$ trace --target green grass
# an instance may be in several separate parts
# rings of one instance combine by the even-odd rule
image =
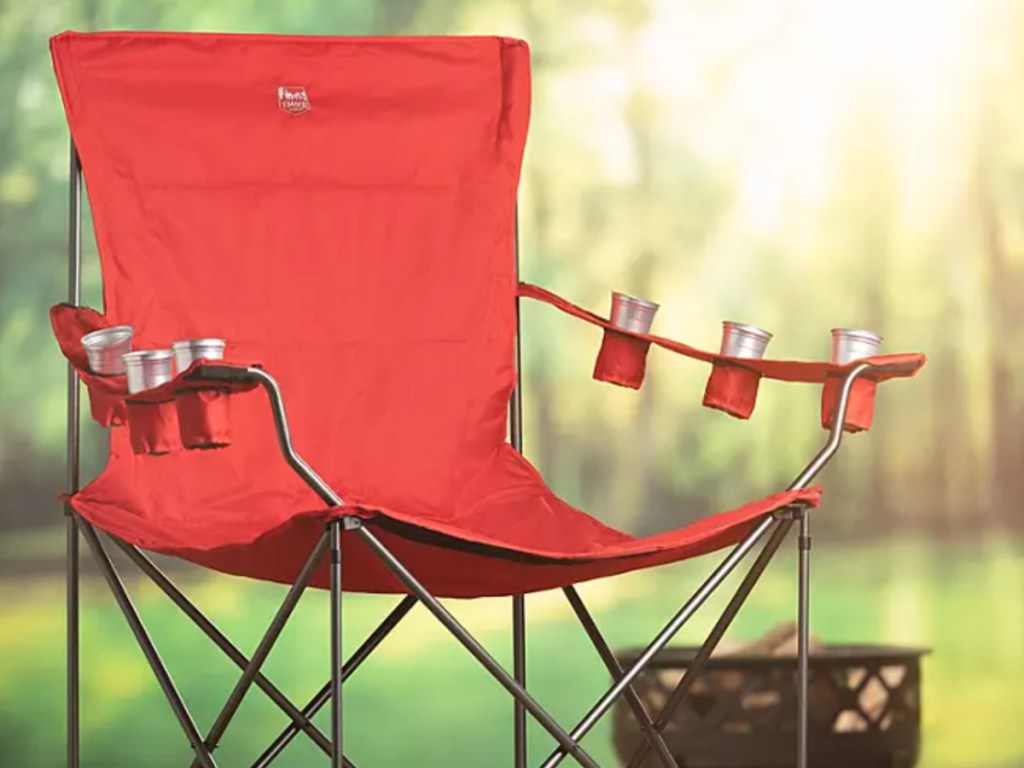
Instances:
[[[814,628],[828,642],[900,642],[935,648],[924,669],[925,768],[1005,768],[1024,765],[1024,735],[1018,721],[1024,683],[1024,550],[1003,542],[967,547],[934,548],[910,542],[839,549],[821,541],[815,550]],[[347,749],[359,766],[496,766],[510,766],[511,704],[505,695],[419,607],[346,686]],[[91,581],[85,586],[83,626],[83,767],[180,766],[187,763],[188,747],[105,587]],[[60,580],[0,581],[0,763],[21,768],[47,768],[61,764],[63,749],[63,606]],[[533,692],[560,720],[574,722],[606,687],[606,674],[559,594],[530,596],[530,684]],[[206,728],[236,679],[237,671],[153,586],[133,581],[134,597],[197,721]],[[583,593],[614,647],[644,643],[708,569],[711,559],[584,586]],[[268,662],[267,673],[284,691],[303,701],[327,679],[327,605],[324,593],[308,593]],[[252,650],[284,593],[278,586],[189,572],[181,579],[192,596],[244,650]],[[282,714],[257,691],[246,700],[216,757],[224,767],[249,765],[285,722]],[[772,567],[735,626],[734,637],[753,637],[794,612],[793,563],[786,558]],[[507,599],[450,603],[459,617],[506,664],[509,659]],[[346,639],[353,648],[393,604],[394,598],[354,595],[346,601]],[[323,764],[323,756],[299,738],[278,763],[295,768]],[[614,765],[608,722],[601,723],[585,744],[602,765]],[[531,762],[538,764],[552,744],[536,727],[531,733]],[[714,612],[708,611],[681,635],[680,642],[694,642],[707,630]],[[708,607],[720,608],[724,595]]]

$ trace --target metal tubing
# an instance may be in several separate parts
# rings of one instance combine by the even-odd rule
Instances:
[[[569,735],[572,740],[578,743],[593,727],[660,650],[665,646],[684,624],[703,604],[775,522],[770,516],[760,522],[751,533],[736,546],[717,567],[691,598],[657,635],[641,654],[637,660],[591,709]],[[541,768],[553,768],[561,763],[567,755],[563,746],[553,752],[543,764]]]
[[[569,603],[613,679],[617,680],[624,674],[621,666],[599,630],[592,616],[585,606],[575,587],[570,586],[562,589]],[[634,688],[630,685],[624,690],[624,696],[633,713],[634,717],[648,744],[656,749],[661,764],[667,768],[679,768],[677,763],[663,739],[660,732],[656,730],[648,712]]]
[[[292,613],[321,560],[328,546],[326,531],[320,538],[272,620],[268,628],[206,737],[205,743],[211,752],[215,749]]]
[[[598,768],[597,763],[585,752],[576,739],[569,736],[536,700],[532,698],[434,596],[425,588],[366,526],[361,526],[358,531],[363,540],[374,553],[427,608],[510,694],[522,701],[527,710],[562,746],[562,755],[571,754],[574,759],[587,768]]]
[[[149,636],[115,568],[93,528],[88,522],[78,518],[80,529],[96,560],[98,565],[148,662],[159,684],[201,765],[205,768],[216,768],[216,763],[203,741],[198,729]]]
[[[68,303],[77,307],[81,300],[82,227],[81,195],[82,189],[80,160],[76,148],[72,142],[70,153],[68,216]],[[80,483],[80,420],[80,393],[78,377],[73,366],[69,362],[68,369],[67,435],[67,489],[69,493],[78,492]]]
[[[271,405],[280,447],[288,463],[310,486],[329,507],[343,506],[343,500],[309,465],[295,450],[293,446],[282,396],[279,385],[274,377],[259,367],[249,367],[247,372],[258,380],[268,395]]]
[[[811,543],[809,523],[809,514],[804,510],[800,510],[798,545],[799,549],[798,598],[798,683],[797,687],[798,707],[797,730],[797,768],[808,768],[809,649],[810,632],[809,627],[810,603],[810,551]]]
[[[792,520],[784,519],[776,522],[776,526],[762,550],[732,597],[681,679],[664,704],[654,723],[655,730],[660,733],[667,727],[678,707],[687,695],[727,630],[778,550],[792,526]],[[640,768],[650,749],[649,743],[645,741],[639,743],[627,763],[628,768]]]
[[[526,616],[525,595],[513,595],[512,600],[513,667],[513,679],[525,690],[526,688]],[[513,714],[514,736],[514,768],[526,768],[528,758],[527,753],[527,732],[526,709],[517,697],[515,697]]]
[[[66,551],[66,760],[68,768],[78,768],[80,760],[80,614],[79,571],[80,560],[78,527],[69,503],[65,501]],[[81,206],[81,167],[76,147],[72,141],[70,152],[68,216],[68,302],[73,305],[80,304],[82,223]],[[78,377],[73,367],[69,362],[67,372],[66,491],[70,496],[78,492],[80,483],[80,393]]]
[[[343,730],[342,667],[344,659],[342,645],[342,598],[342,543],[343,521],[337,518],[330,523],[329,530],[331,544],[330,575],[331,630],[331,714],[332,768],[343,768]]]
[[[843,427],[849,404],[850,395],[854,381],[873,367],[870,363],[860,363],[852,368],[845,378],[841,388],[828,440],[825,445],[790,485],[788,490],[796,490],[805,488],[828,463],[838,450],[840,446],[844,432]]]
[[[79,538],[77,522],[72,514],[67,514],[65,523],[66,529],[66,662],[67,666],[66,695],[66,760],[68,768],[79,768],[80,759],[80,629],[79,552]]]
[[[805,510],[800,510],[798,610],[798,681],[797,768],[807,768],[807,735],[809,668],[809,552],[810,544],[808,515]],[[861,363],[851,368],[842,385],[832,423],[829,438],[825,445],[790,486],[790,490],[804,488],[824,468],[839,449],[844,432],[843,428],[854,381],[873,367],[868,363]]]
[[[137,548],[113,537],[114,543],[179,607],[214,644],[218,646],[233,663],[244,671],[251,662],[188,598],[150,559]],[[330,755],[330,742],[314,723],[301,711],[268,679],[261,673],[257,673],[254,682],[292,721],[291,727],[306,732],[325,754]]]
[[[523,449],[523,441],[522,424],[523,420],[522,397],[522,373],[520,300],[517,293],[515,300],[515,344],[514,353],[515,357],[516,385],[512,393],[510,403],[510,441],[513,448],[522,454]],[[518,288],[519,272],[519,240],[518,207],[515,214],[514,230],[515,274]]]
[[[361,665],[419,601],[413,595],[407,595],[385,618],[382,622],[345,663],[342,668],[342,682],[346,681]],[[276,758],[299,732],[294,722],[285,729],[253,764],[251,768],[265,768]],[[303,717],[310,719],[331,699],[331,684],[329,680],[301,711]]]
[[[522,368],[520,300],[517,294],[515,301],[516,324],[515,331],[515,350],[516,384],[510,400],[510,441],[513,448],[522,454],[523,448]],[[526,612],[524,595],[512,595],[513,671],[513,677],[522,688],[526,689]],[[526,710],[521,702],[516,697],[513,702],[514,748],[514,768],[527,768],[527,733]],[[519,231],[517,206],[514,221],[515,269],[517,283],[519,276]]]

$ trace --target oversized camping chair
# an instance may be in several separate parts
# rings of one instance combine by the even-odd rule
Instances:
[[[921,355],[882,356],[848,364],[724,358],[665,338],[618,330],[605,319],[517,279],[516,191],[529,114],[529,58],[524,42],[495,38],[356,39],[182,34],[66,33],[52,39],[52,53],[72,136],[69,302],[51,311],[56,336],[73,369],[69,382],[68,597],[68,765],[79,761],[78,537],[90,547],[194,752],[194,765],[216,766],[215,750],[248,690],[256,685],[281,708],[290,724],[253,764],[265,767],[300,732],[311,738],[337,768],[360,760],[342,751],[342,685],[417,602],[423,604],[514,698],[514,766],[526,766],[526,716],[533,716],[555,740],[546,768],[567,759],[595,768],[580,741],[622,695],[645,737],[631,764],[676,765],[660,734],[791,526],[803,528],[800,591],[802,721],[807,722],[807,513],[820,496],[809,484],[838,448],[844,431],[868,427],[876,382],[917,372]],[[823,385],[823,416],[831,427],[826,445],[785,491],[642,540],[608,527],[559,499],[518,450],[521,425],[517,372],[519,296],[543,300],[604,331],[596,378],[638,387],[651,344],[710,363],[714,372],[704,402],[737,415],[749,416],[759,379],[766,377]],[[575,726],[564,728],[528,693],[525,681],[525,593],[561,588],[613,677],[609,688]],[[243,672],[205,735],[192,719],[119,577],[100,530],[150,577]],[[696,557],[727,547],[729,552],[627,670],[620,667],[573,586],[579,582]],[[175,556],[226,573],[289,584],[287,596],[251,657],[244,656],[141,551]],[[330,588],[332,650],[327,685],[305,706],[294,705],[260,670],[305,587]],[[128,396],[125,378],[91,373],[79,339],[87,332],[119,324],[134,326],[136,350],[165,347],[177,339],[217,336],[228,340],[227,360],[197,360],[168,383]],[[764,545],[685,677],[661,712],[648,712],[631,683],[752,549]],[[439,599],[511,595],[514,669],[504,670]],[[397,594],[401,602],[347,661],[341,652],[342,591]],[[80,168],[87,182],[104,280],[104,314],[80,307]],[[109,430],[110,460],[98,478],[79,488],[79,378],[88,386],[92,416]],[[331,731],[323,734],[312,717],[329,703]],[[800,766],[806,762],[806,730],[801,728]]]

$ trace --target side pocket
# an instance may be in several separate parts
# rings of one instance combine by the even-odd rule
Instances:
[[[90,414],[102,426],[120,425],[126,423],[127,414],[123,399],[127,394],[127,383],[124,375],[101,376],[90,371],[87,356],[80,339],[87,333],[112,326],[107,318],[94,310],[84,307],[77,307],[67,304],[57,304],[50,309],[51,326],[62,352],[87,388],[90,401]]]

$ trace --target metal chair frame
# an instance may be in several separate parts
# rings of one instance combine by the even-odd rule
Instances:
[[[513,768],[527,768],[527,715],[532,716],[554,740],[557,746],[540,766],[553,768],[569,757],[586,768],[599,766],[580,743],[620,697],[624,697],[644,738],[627,765],[639,768],[652,750],[664,768],[679,768],[661,734],[795,522],[799,527],[798,622],[798,704],[797,767],[807,768],[807,737],[810,559],[809,516],[804,506],[793,505],[764,518],[726,555],[692,597],[684,603],[628,669],[623,670],[573,585],[562,591],[614,682],[576,725],[566,731],[528,692],[526,684],[526,607],[524,594],[511,596],[512,672],[505,669],[357,516],[344,515],[345,502],[293,448],[281,390],[271,374],[259,368],[239,369],[213,365],[198,369],[196,376],[213,380],[233,378],[256,382],[267,394],[283,458],[330,508],[342,510],[327,526],[251,657],[245,656],[140,549],[114,537],[107,536],[242,672],[219,714],[205,736],[199,730],[131,600],[120,575],[97,531],[66,502],[67,767],[80,766],[80,541],[84,539],[153,672],[194,753],[192,768],[216,768],[215,750],[247,693],[256,685],[291,721],[252,764],[253,768],[269,767],[298,733],[305,733],[329,759],[332,768],[356,768],[343,751],[343,685],[418,602],[423,605],[514,698]],[[329,681],[300,709],[260,671],[323,557],[330,557],[331,652]],[[342,654],[342,531],[357,535],[409,591],[346,661]],[[631,683],[751,551],[764,540],[762,548],[693,661],[660,712],[650,714]],[[81,164],[72,144],[70,170],[68,259],[68,302],[80,304],[82,251]],[[790,485],[790,489],[805,488],[839,450],[852,384],[873,367],[863,362],[853,367],[844,380],[830,433],[825,445]],[[68,366],[67,493],[73,495],[80,488],[80,387],[74,370]],[[522,451],[521,375],[510,401],[510,443]],[[330,703],[330,733],[325,735],[313,722],[313,717]],[[522,369],[517,326],[516,367]]]

